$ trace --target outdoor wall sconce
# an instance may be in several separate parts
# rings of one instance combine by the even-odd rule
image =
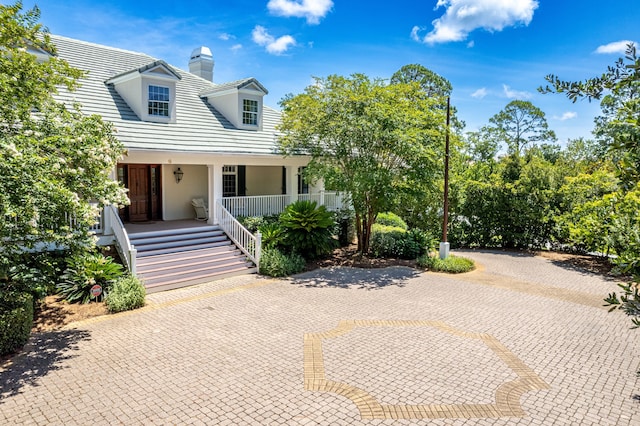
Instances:
[[[182,180],[184,173],[179,167],[177,170],[173,172],[176,182],[176,183],[180,183],[181,179]]]

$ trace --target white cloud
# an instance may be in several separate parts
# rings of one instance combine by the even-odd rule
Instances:
[[[467,44],[467,48],[473,48],[475,45],[475,41],[473,40],[469,41]]]
[[[277,16],[294,17],[305,17],[308,24],[318,24],[321,18],[323,18],[331,9],[333,5],[333,0],[269,0],[267,7],[272,14]]]
[[[227,41],[233,38],[235,38],[236,37],[232,35],[227,33],[221,33],[218,37],[220,40]]]
[[[470,32],[480,28],[490,31],[500,31],[507,27],[515,26],[521,24],[526,26],[531,22],[534,12],[538,6],[538,0],[438,0],[435,10],[441,7],[446,9],[444,15],[432,22],[434,29],[422,38],[422,42],[431,44],[465,40]],[[417,31],[412,31],[412,38],[417,39]]]
[[[264,27],[257,25],[252,32],[252,39],[257,44],[265,47],[268,53],[279,55],[287,51],[290,47],[295,45],[295,39],[289,35],[282,36],[277,39],[268,33]]]
[[[503,90],[506,97],[510,99],[528,99],[532,97],[532,94],[528,92],[524,91],[519,91],[513,90],[508,86],[503,84]]]
[[[422,30],[424,30],[424,28],[418,26],[414,26],[411,31],[411,38],[415,41],[420,42],[421,40],[419,33]]]
[[[566,111],[568,112],[564,112],[562,116],[553,116],[553,118],[557,120],[564,121],[572,119],[577,117],[578,114],[576,112],[570,111]]]
[[[611,54],[613,53],[624,54],[627,48],[627,44],[634,43],[637,47],[638,43],[628,40],[623,40],[619,41],[613,42],[604,45],[599,46],[595,51],[595,53],[604,54]]]
[[[483,88],[478,89],[474,92],[471,95],[471,97],[479,99],[483,99],[488,93],[487,89],[483,87]]]
[[[236,44],[231,47],[231,50],[235,52],[236,51],[237,51],[243,48],[242,44]]]

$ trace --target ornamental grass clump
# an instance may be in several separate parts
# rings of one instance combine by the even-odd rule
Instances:
[[[417,259],[417,265],[428,270],[436,272],[460,273],[468,272],[476,268],[473,260],[463,257],[451,255],[444,259],[434,256],[424,255]]]

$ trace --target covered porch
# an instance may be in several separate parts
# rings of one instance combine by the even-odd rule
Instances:
[[[311,197],[311,195],[324,193],[324,182],[306,183],[303,178],[304,168],[309,160],[305,157],[292,157],[220,155],[177,153],[141,153],[133,151],[117,166],[116,177],[129,191],[131,205],[120,211],[121,221],[131,223],[184,220],[197,217],[192,203],[194,199],[202,200],[210,215],[205,220],[211,225],[219,223],[215,202],[219,202],[235,216],[277,214],[285,206],[299,198]],[[321,204],[323,196],[319,195],[314,199]]]

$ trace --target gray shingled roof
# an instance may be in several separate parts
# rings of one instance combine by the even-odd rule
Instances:
[[[57,54],[72,66],[89,72],[86,79],[81,80],[82,86],[73,93],[61,93],[62,100],[80,102],[84,113],[101,115],[104,119],[114,123],[117,130],[116,135],[128,149],[216,153],[231,153],[264,155],[277,153],[275,126],[280,122],[280,112],[266,106],[263,107],[263,131],[238,130],[204,99],[198,95],[203,92],[210,91],[224,85],[216,85],[190,73],[171,66],[182,78],[176,82],[176,123],[166,124],[141,121],[111,85],[104,84],[109,79],[147,66],[160,60],[144,54],[95,44],[59,36],[51,35],[52,40],[57,48]],[[245,79],[230,84],[242,84],[257,80]]]

